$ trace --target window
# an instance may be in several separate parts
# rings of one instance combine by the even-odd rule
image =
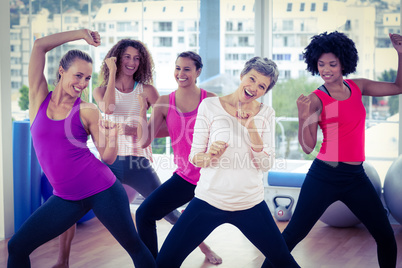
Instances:
[[[305,3],[301,3],[300,6],[300,11],[303,12],[305,8]]]
[[[178,21],[177,26],[177,28],[178,32],[184,32],[185,26],[184,21]]]
[[[98,31],[101,32],[105,32],[106,30],[106,24],[104,23],[98,23]]]
[[[154,22],[154,32],[171,32],[172,30],[172,22]]]
[[[185,7],[181,6],[180,11],[181,12],[183,12],[184,8]]]
[[[197,35],[195,34],[190,34],[189,37],[189,46],[192,47],[196,47],[197,45]]]
[[[227,23],[226,21],[226,31],[233,31],[233,23],[228,21]]]
[[[324,13],[326,11],[328,11],[328,4],[329,3],[325,2],[323,4],[323,9]]]
[[[283,23],[283,30],[286,31],[293,31],[293,20],[284,20]]]
[[[349,20],[347,20],[345,24],[345,31],[350,31],[351,29],[351,21]]]
[[[273,54],[273,60],[276,61],[274,60],[279,61],[290,61],[291,59],[291,54]]]
[[[12,33],[14,32],[10,33],[10,40],[19,40],[20,38],[20,37],[19,33]]]
[[[133,31],[134,29],[134,28],[131,23],[132,22],[117,22],[117,26],[116,28],[117,32],[124,32]]]
[[[243,31],[243,24],[244,23],[240,22],[238,24],[238,31]]]
[[[314,12],[316,8],[316,3],[311,3],[311,11]]]
[[[157,47],[172,47],[172,37],[154,37],[154,46]]]
[[[20,72],[21,74],[20,70],[16,69],[11,69],[11,76],[20,76]]]
[[[239,46],[245,46],[245,47],[249,46],[249,41],[248,37],[239,37]]]
[[[286,12],[287,10],[287,12],[291,12],[292,10],[292,3],[288,3],[287,6]]]
[[[179,36],[178,39],[178,43],[183,44],[184,42],[184,37],[183,36]]]

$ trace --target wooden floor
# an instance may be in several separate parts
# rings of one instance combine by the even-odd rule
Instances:
[[[374,240],[363,226],[352,228],[333,228],[319,221],[309,235],[293,250],[292,254],[301,267],[310,268],[365,268],[378,267],[377,261],[376,246]],[[116,267],[121,268],[132,267],[131,261],[128,255],[108,232],[98,220],[94,218],[79,225],[73,243],[70,261],[70,268],[107,268]],[[208,245],[224,259],[219,268],[249,268],[260,267],[264,259],[261,253],[233,226],[226,224],[216,229],[206,240]],[[58,251],[58,237],[42,246],[31,254],[32,268],[45,268],[50,267],[56,262]],[[183,264],[183,268],[197,268],[216,267],[207,262],[200,250],[196,249],[188,257]],[[402,268],[402,226],[397,224],[393,226],[398,245],[398,267]],[[161,244],[171,228],[170,224],[163,220],[158,223],[159,244]],[[7,240],[2,240],[0,244],[0,268],[6,267],[7,253]],[[283,230],[287,223],[278,222],[279,230]],[[136,207],[132,206],[133,213]]]

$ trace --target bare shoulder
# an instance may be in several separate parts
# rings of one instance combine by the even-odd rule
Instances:
[[[98,86],[100,87],[96,87],[94,90],[94,95],[95,93],[98,94],[104,94],[106,90],[106,86]]]
[[[152,85],[143,85],[143,92],[148,96],[157,95],[159,98],[159,94],[156,88]]]
[[[169,103],[169,95],[163,95],[159,97],[156,103],[159,104],[163,104],[168,105]]]
[[[80,115],[82,120],[85,127],[86,128],[88,128],[90,124],[96,123],[97,124],[99,119],[102,117],[98,108],[94,103],[90,103],[83,101],[82,101],[80,105]]]
[[[218,95],[212,92],[208,91],[207,92],[207,97],[217,97]]]
[[[94,100],[95,98],[96,102],[98,102],[102,100],[105,94],[106,90],[106,86],[99,86],[101,87],[96,87],[93,92]]]
[[[143,91],[146,96],[148,99],[151,105],[155,103],[158,99],[159,98],[159,94],[156,88],[152,85],[143,85]]]
[[[311,103],[310,105],[311,109],[315,110],[313,111],[321,110],[322,106],[322,103],[318,96],[314,93],[310,93],[308,96],[309,99]]]

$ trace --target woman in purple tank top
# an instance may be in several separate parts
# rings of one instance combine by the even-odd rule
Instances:
[[[146,113],[148,100],[144,94],[139,96],[141,104],[140,115],[143,121],[138,124],[137,131],[138,139],[143,148],[148,146],[156,136],[159,130],[166,122],[172,142],[175,162],[178,167],[173,176],[159,187],[148,197],[145,200],[136,211],[136,220],[138,232],[141,238],[156,258],[158,250],[156,227],[156,220],[162,219],[165,215],[187,203],[194,197],[194,191],[200,175],[199,170],[194,168],[188,161],[188,156],[190,152],[192,139],[192,133],[199,104],[204,98],[209,97],[216,96],[214,93],[208,92],[197,87],[196,82],[197,77],[201,74],[203,64],[200,56],[193,52],[188,51],[182,53],[177,57],[174,75],[179,88],[169,95],[164,95],[159,98],[154,106],[149,122],[147,123]],[[222,263],[222,259],[215,253],[203,242],[198,246],[206,256],[209,262],[214,264],[218,264]]]
[[[117,123],[118,129],[118,149],[116,161],[107,165],[121,183],[131,187],[145,198],[161,185],[161,181],[152,166],[152,153],[151,146],[142,149],[136,139],[137,132],[136,125],[139,114],[140,106],[137,94],[144,94],[148,100],[147,107],[152,107],[160,95],[153,85],[153,77],[154,66],[152,57],[146,46],[140,40],[122,39],[113,46],[106,55],[101,68],[101,85],[95,89],[93,94],[100,110],[105,113],[105,117]],[[75,225],[60,236],[59,258],[53,268],[68,267],[71,244],[75,234]],[[177,221],[180,215],[179,211],[175,210],[164,217],[167,221],[173,224]],[[158,137],[165,137],[169,135],[165,126],[158,133]]]
[[[103,120],[98,108],[94,104],[83,102],[80,98],[83,91],[88,85],[92,74],[92,60],[88,54],[78,50],[69,50],[60,61],[56,86],[53,92],[49,92],[44,73],[46,53],[54,48],[71,41],[82,40],[96,47],[100,45],[100,35],[96,32],[83,29],[53,34],[36,40],[31,53],[29,68],[30,107],[29,112],[33,143],[40,165],[53,187],[53,195],[30,216],[8,243],[8,267],[30,267],[29,256],[36,248],[66,231],[88,212],[91,208],[97,217],[129,254],[135,267],[155,267],[155,261],[150,252],[138,236],[131,215],[127,195],[123,187],[108,167],[92,154],[86,144],[87,138],[91,135],[102,160],[110,164],[115,161],[117,153],[117,127],[112,123]]]

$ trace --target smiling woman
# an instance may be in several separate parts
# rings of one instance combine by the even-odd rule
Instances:
[[[29,65],[30,109],[31,130],[33,143],[40,164],[53,189],[53,195],[30,216],[8,243],[8,267],[30,267],[29,256],[36,248],[67,230],[91,209],[129,254],[136,267],[155,267],[155,262],[151,254],[138,237],[131,215],[127,196],[123,187],[108,167],[92,154],[86,144],[90,134],[104,163],[113,163],[117,155],[117,146],[116,141],[117,129],[114,123],[103,120],[98,108],[94,105],[81,101],[80,94],[88,85],[92,72],[92,59],[86,54],[78,50],[68,51],[59,63],[58,82],[53,92],[49,92],[44,73],[46,53],[54,48],[71,41],[82,39],[94,47],[101,45],[99,33],[84,29],[53,34],[36,40],[32,51]]]
[[[275,147],[274,142],[274,130],[275,114],[272,108],[255,100],[266,93],[275,85],[279,74],[276,64],[266,58],[255,57],[247,61],[241,75],[241,83],[237,90],[231,94],[221,97],[213,97],[204,99],[199,106],[194,127],[194,133],[190,153],[188,158],[195,167],[200,168],[200,176],[195,191],[195,195],[167,237],[157,257],[157,267],[180,267],[188,255],[216,228],[225,223],[233,224],[254,244],[275,267],[299,267],[288,250],[278,228],[275,223],[264,199],[263,173],[270,169],[273,164]],[[225,136],[234,137],[227,142],[217,139]],[[229,131],[228,135],[216,135],[221,133],[222,129]]]

